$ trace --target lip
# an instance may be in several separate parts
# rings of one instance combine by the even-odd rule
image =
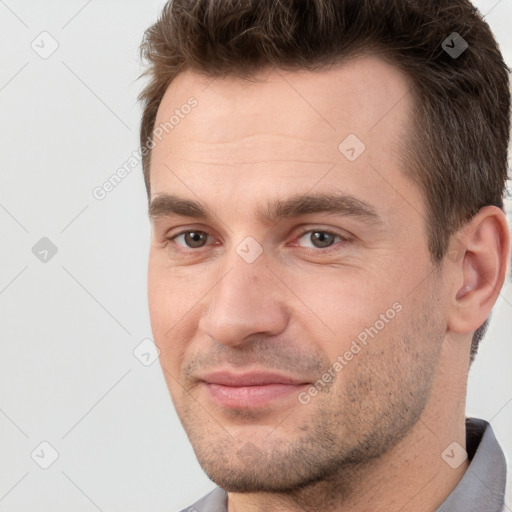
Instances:
[[[288,385],[307,384],[307,382],[303,380],[277,373],[271,372],[248,372],[240,374],[237,374],[226,371],[219,371],[208,373],[198,378],[202,380],[210,384],[217,384],[225,386],[237,387],[248,386],[257,386],[273,384],[283,384]]]
[[[219,405],[230,408],[252,408],[268,404],[279,399],[289,398],[291,394],[297,393],[305,386],[309,385],[309,383],[293,377],[281,374],[269,372],[251,372],[239,374],[223,371],[203,375],[199,379],[206,388],[209,398]]]

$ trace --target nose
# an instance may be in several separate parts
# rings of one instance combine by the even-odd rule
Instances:
[[[252,263],[248,263],[235,254],[223,276],[208,296],[209,302],[199,323],[199,329],[217,342],[229,346],[240,346],[249,342],[255,335],[267,337],[278,335],[285,329],[288,321],[288,312],[283,299],[286,294],[282,284],[266,266],[262,257]]]

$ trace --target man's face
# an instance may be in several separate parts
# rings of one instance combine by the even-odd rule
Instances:
[[[320,73],[263,70],[252,83],[236,78],[210,80],[187,70],[169,86],[158,112],[156,128],[178,112],[179,119],[152,151],[151,196],[154,212],[148,283],[151,323],[166,381],[179,416],[201,465],[215,483],[230,491],[283,491],[327,478],[355,464],[363,464],[388,451],[413,428],[428,401],[446,328],[444,288],[440,276],[432,272],[425,227],[425,205],[419,189],[404,176],[401,145],[409,132],[412,101],[407,81],[398,70],[378,59],[366,57]],[[172,207],[169,194],[201,205],[208,217],[196,217],[190,209]],[[327,196],[343,197],[329,212]],[[302,194],[321,199],[287,203]],[[192,96],[197,102],[193,109],[182,108]]]

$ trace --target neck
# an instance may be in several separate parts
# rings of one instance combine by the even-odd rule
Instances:
[[[441,361],[450,361],[450,365],[441,363],[428,403],[419,419],[406,437],[384,455],[360,465],[346,468],[332,478],[289,493],[228,493],[228,512],[289,511],[321,510],[325,512],[354,512],[364,510],[368,512],[411,510],[418,512],[431,512],[436,510],[450,494],[462,478],[469,464],[467,459],[456,468],[461,451],[456,445],[454,451],[449,447],[455,442],[466,451],[465,416],[465,401],[468,365],[465,354],[459,355],[452,353],[460,350],[453,345],[445,344]],[[452,364],[455,356],[459,357],[458,362]]]

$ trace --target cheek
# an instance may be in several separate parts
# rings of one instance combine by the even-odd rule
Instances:
[[[165,329],[166,317],[166,312],[169,312],[169,303],[168,305],[169,296],[166,292],[167,287],[165,280],[161,278],[161,274],[150,261],[148,276],[147,290],[148,296],[148,303],[151,325],[155,338],[161,338],[161,330]],[[160,339],[155,339],[155,342],[160,341]]]
[[[165,259],[161,251],[152,251],[149,258],[147,288],[149,310],[152,327],[161,335],[162,330],[164,334],[176,324],[194,304],[193,283],[180,279],[176,269],[172,268]]]
[[[178,370],[183,360],[183,355],[188,337],[184,329],[190,323],[182,321],[189,318],[188,314],[194,304],[189,305],[182,290],[178,288],[171,278],[167,275],[170,270],[164,271],[150,261],[147,286],[149,314],[154,341],[160,352],[160,363],[175,379],[178,374]]]
[[[359,334],[379,321],[381,314],[385,315],[391,309],[389,317],[394,318],[393,304],[400,300],[398,290],[392,293],[390,283],[378,275],[365,273],[363,270],[345,271],[338,269],[330,275],[320,275],[306,279],[294,279],[297,285],[293,287],[294,293],[300,298],[304,305],[306,314],[296,314],[296,320],[302,324],[302,328],[314,339],[320,336],[329,340],[323,348],[330,359],[334,359],[348,349],[351,343]],[[300,309],[304,309],[301,304]]]

